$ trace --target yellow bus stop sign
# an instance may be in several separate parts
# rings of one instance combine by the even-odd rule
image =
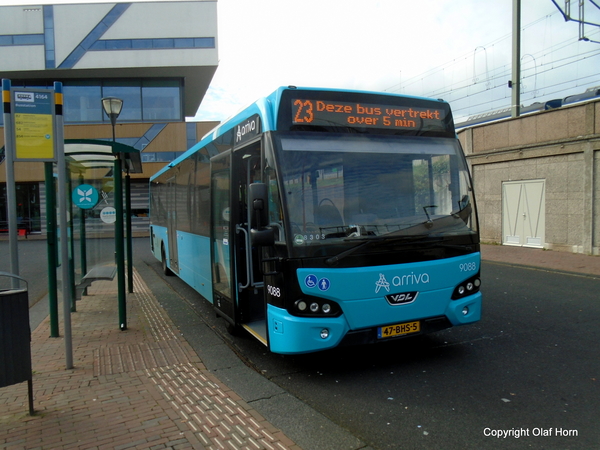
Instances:
[[[54,92],[50,90],[13,90],[14,119],[15,135],[15,160],[29,160],[46,161],[55,159],[54,138]]]

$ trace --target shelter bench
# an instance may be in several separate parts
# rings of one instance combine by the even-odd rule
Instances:
[[[111,265],[95,266],[90,269],[82,279],[80,284],[76,286],[76,299],[80,300],[83,293],[94,281],[104,280],[107,281],[112,281],[116,275],[117,269],[116,265],[112,264]]]

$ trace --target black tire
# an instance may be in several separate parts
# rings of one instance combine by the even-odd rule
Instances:
[[[164,248],[164,244],[161,244],[161,257],[162,271],[165,276],[173,276],[174,274],[168,267],[166,257],[166,253]]]
[[[239,336],[240,334],[240,327],[233,324],[227,321],[226,322],[226,329],[228,333],[232,336]]]

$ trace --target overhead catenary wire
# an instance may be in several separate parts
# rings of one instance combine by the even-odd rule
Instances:
[[[587,52],[551,61],[552,62],[541,62],[538,68],[554,64],[567,59],[578,58],[572,62],[575,63],[586,59],[590,56],[594,56],[600,54],[600,50],[596,48]],[[443,91],[437,90],[428,91],[429,96],[436,96],[434,94],[441,92],[450,92],[452,87],[462,88],[471,85],[477,84],[470,81],[472,77],[468,78],[465,78],[455,82],[450,86],[443,89]],[[501,71],[499,75],[493,76],[485,81],[493,80],[508,76],[510,72],[509,64],[507,63],[491,70],[491,73]],[[402,85],[405,89],[412,85],[422,81],[433,70],[431,70],[418,77],[420,78],[414,77],[402,83]],[[536,58],[541,60],[549,54],[545,49],[546,53],[536,52],[531,54]],[[579,42],[577,41],[563,41],[563,43],[570,42],[566,45],[554,50],[559,50],[567,47],[567,46]],[[391,90],[391,87],[385,90]]]
[[[384,90],[388,91],[392,91],[400,86],[409,86],[413,83],[419,82],[423,78],[443,70],[447,67],[456,64],[457,61],[461,61],[469,59],[473,54],[473,49],[469,49],[469,50],[449,61],[434,67],[420,74],[405,80],[401,83],[397,83]],[[504,35],[486,44],[487,45],[476,47],[479,48],[489,49],[496,45],[511,38],[511,32]],[[553,16],[558,14],[558,10],[544,16],[522,27],[523,31],[524,31]]]
[[[551,63],[542,64],[536,67],[538,69],[534,74],[522,75],[521,81],[525,81],[535,76],[538,76],[551,71],[595,57],[600,56],[600,49],[575,56],[571,56],[556,60]],[[510,73],[510,67],[506,64],[495,70],[501,71],[496,75],[487,79],[486,82],[495,81],[500,81],[501,83],[496,84],[488,90],[500,87],[506,87],[506,80]],[[433,97],[442,97],[460,89],[471,87],[475,84],[465,85],[464,84],[454,88],[445,88],[428,92],[426,96]],[[576,57],[577,59],[570,61],[568,61]],[[531,69],[526,69],[525,72],[529,71]]]
[[[488,62],[489,54],[507,52],[496,47],[511,37],[511,32],[483,46],[479,46],[453,59],[389,87],[387,91],[444,99],[451,102],[456,113],[470,110],[469,114],[477,114],[510,105],[510,92],[507,81],[511,76],[511,64],[507,63],[490,68]],[[578,87],[600,84],[600,74],[596,71],[590,72],[590,64],[581,68],[580,63],[595,63],[595,58],[600,57],[600,50],[597,45],[583,51],[575,46],[582,45],[592,45],[570,37],[540,49],[531,51],[527,54],[533,62],[523,63],[524,67],[521,72],[521,94],[528,100],[540,101],[542,97],[558,95]],[[522,29],[528,29],[557,15],[557,10],[526,25]],[[552,74],[557,74],[559,81],[555,80],[546,78]],[[590,37],[600,36],[600,30],[589,34]],[[559,79],[568,69],[568,79]],[[432,84],[432,90],[424,87],[428,83]],[[478,63],[479,71],[475,70]]]

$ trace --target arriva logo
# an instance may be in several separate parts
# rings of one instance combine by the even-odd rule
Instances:
[[[243,125],[238,125],[236,133],[236,143],[237,143],[241,142],[246,135],[252,133],[256,133],[257,128],[257,124],[255,120],[249,120],[248,122]]]
[[[414,272],[410,272],[412,273],[400,276],[395,276],[392,278],[391,283],[387,281],[384,274],[380,273],[379,278],[375,283],[375,293],[379,293],[380,289],[383,288],[388,292],[390,292],[390,286],[398,287],[401,286],[413,285],[422,284],[426,284],[430,282],[430,278],[428,273],[415,274]]]

